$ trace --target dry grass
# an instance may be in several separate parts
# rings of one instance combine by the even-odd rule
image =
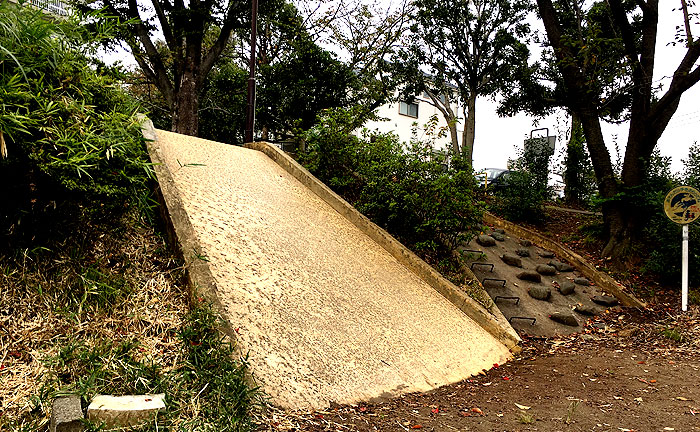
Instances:
[[[69,343],[79,341],[89,348],[105,341],[115,344],[128,340],[137,341],[140,360],[148,360],[167,372],[178,365],[181,350],[177,349],[177,332],[188,309],[187,292],[180,282],[182,269],[168,254],[163,240],[152,229],[139,226],[132,218],[107,229],[93,226],[85,232],[76,232],[76,238],[61,240],[45,248],[0,254],[0,430],[3,422],[14,422],[16,428],[32,417],[35,423],[37,415],[45,417],[38,423],[46,423],[49,409],[36,409],[42,387],[53,372],[47,368],[47,360],[55,356]]]

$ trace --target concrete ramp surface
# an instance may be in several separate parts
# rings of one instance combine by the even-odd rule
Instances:
[[[378,244],[262,152],[157,130],[157,140],[150,145],[154,161],[161,163],[158,176],[162,187],[164,167],[170,174],[173,191],[163,194],[172,213],[169,194],[176,193],[197,239],[189,239],[202,248],[195,253],[210,270],[224,317],[235,331],[239,349],[248,355],[253,376],[275,403],[287,408],[321,408],[330,402],[350,403],[416,391],[423,391],[464,379],[511,357],[508,348],[391,255]]]

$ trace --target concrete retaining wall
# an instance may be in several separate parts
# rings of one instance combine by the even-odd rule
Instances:
[[[599,271],[582,257],[556,241],[547,238],[533,231],[515,224],[499,218],[487,212],[484,216],[484,222],[489,225],[504,229],[509,232],[522,238],[527,239],[540,246],[552,251],[559,257],[563,258],[576,268],[586,277],[597,285],[601,289],[615,296],[623,305],[632,307],[645,308],[646,304],[627,292],[625,287],[606,274]]]

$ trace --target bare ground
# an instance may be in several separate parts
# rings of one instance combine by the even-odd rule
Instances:
[[[381,403],[349,406],[331,406],[328,410],[312,412],[284,412],[273,409],[259,419],[260,430],[337,431],[404,431],[408,430],[453,431],[693,431],[700,430],[700,389],[697,385],[697,377],[700,370],[700,310],[696,305],[687,315],[674,317],[663,308],[641,314],[635,310],[614,310],[589,323],[583,333],[552,339],[526,339],[520,356],[506,365],[500,365],[477,377],[424,394],[412,394]],[[670,338],[669,329],[675,329],[681,342]]]

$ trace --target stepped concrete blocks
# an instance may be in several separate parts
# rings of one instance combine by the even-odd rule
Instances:
[[[88,419],[96,423],[103,423],[107,428],[132,426],[148,422],[153,420],[159,411],[165,409],[164,394],[156,394],[152,395],[137,395],[121,396],[99,395],[94,398],[88,408]]]
[[[84,418],[81,406],[81,400],[79,396],[75,395],[71,395],[56,398],[53,402],[49,432],[82,432],[84,429],[82,420]]]

